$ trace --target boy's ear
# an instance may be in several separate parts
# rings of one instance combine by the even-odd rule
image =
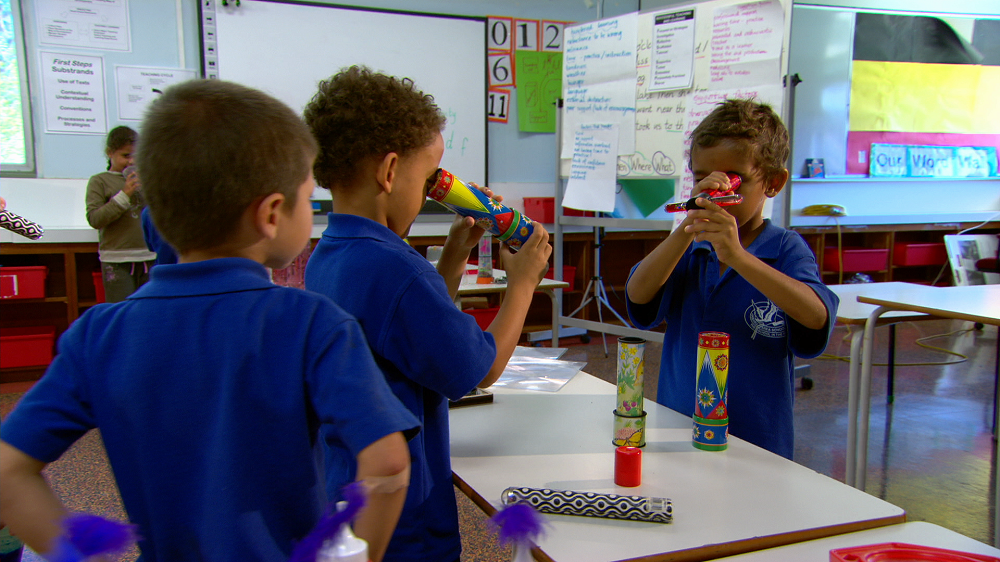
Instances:
[[[285,200],[285,195],[278,193],[272,193],[262,199],[256,208],[254,215],[254,225],[259,234],[268,239],[274,239],[277,235],[279,223],[279,215]]]
[[[388,152],[379,162],[376,171],[376,181],[386,193],[391,193],[393,184],[398,170],[399,160],[399,155],[394,152]]]
[[[789,171],[786,169],[782,169],[781,172],[772,177],[769,181],[764,193],[768,197],[774,197],[781,191],[786,184],[789,176]]]

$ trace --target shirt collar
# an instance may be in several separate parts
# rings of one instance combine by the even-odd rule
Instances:
[[[328,225],[322,236],[326,238],[369,238],[392,244],[398,244],[409,247],[406,242],[386,226],[368,218],[350,214],[334,213],[328,213]]]
[[[764,219],[764,227],[760,234],[754,240],[747,249],[750,253],[759,258],[764,259],[778,259],[780,251],[780,244],[784,229],[773,224],[770,219]],[[710,242],[705,241],[692,243],[692,251],[705,251],[711,253],[713,249]]]
[[[150,270],[150,280],[127,298],[132,299],[195,296],[229,293],[240,291],[267,289],[274,287],[267,270],[263,265],[250,259],[233,257],[212,259],[198,262],[163,265],[157,265]]]

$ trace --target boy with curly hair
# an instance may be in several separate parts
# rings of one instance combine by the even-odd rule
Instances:
[[[287,266],[309,241],[312,228],[311,167],[317,148],[309,130],[290,108],[262,92],[220,80],[194,80],[171,87],[147,110],[138,162],[153,219],[168,242],[180,253],[180,263],[153,267],[150,281],[121,303],[96,305],[75,321],[59,340],[59,355],[3,423],[0,462],[2,519],[35,551],[50,553],[66,511],[47,485],[40,471],[90,429],[99,428],[129,519],[137,525],[143,560],[287,561],[294,545],[313,529],[328,503],[326,481],[332,495],[356,475],[328,481],[323,474],[321,436],[357,460],[356,478],[371,486],[368,504],[355,523],[355,533],[369,541],[371,560],[380,560],[405,498],[409,461],[404,435],[417,431],[418,422],[393,395],[370,354],[357,321],[324,296],[272,284],[267,269]]]
[[[546,230],[536,223],[534,233],[515,255],[505,248],[500,250],[508,278],[508,289],[496,318],[487,331],[480,330],[473,317],[456,309],[454,299],[470,253],[484,232],[469,217],[455,218],[436,269],[403,240],[422,207],[444,152],[442,133],[446,120],[431,97],[416,89],[412,81],[379,74],[363,67],[351,67],[320,83],[319,90],[305,109],[305,119],[321,146],[313,171],[318,184],[332,191],[333,210],[329,222],[306,267],[305,288],[325,294],[359,318],[372,351],[393,391],[424,425],[421,434],[410,442],[412,474],[406,503],[387,553],[386,560],[458,561],[461,551],[455,495],[452,479],[448,425],[448,399],[459,399],[477,386],[488,387],[501,375],[517,344],[534,291],[546,270],[551,248]],[[335,480],[351,468],[349,455],[333,450],[327,466]]]
[[[787,130],[769,106],[752,100],[728,99],[712,111],[692,132],[688,164],[694,176],[696,193],[732,189],[727,173],[737,174],[742,181],[735,192],[743,196],[743,203],[725,208],[698,197],[699,209],[690,211],[682,223],[631,271],[626,289],[628,314],[635,327],[649,329],[667,322],[656,401],[688,416],[693,416],[698,332],[717,331],[729,333],[732,364],[728,385],[729,433],[790,459],[793,453],[794,356],[815,357],[826,348],[840,299],[822,283],[814,255],[799,234],[781,228],[762,216],[764,201],[781,191],[789,175],[784,165],[790,150]]]

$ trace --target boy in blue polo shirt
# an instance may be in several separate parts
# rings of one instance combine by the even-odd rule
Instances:
[[[149,282],[121,303],[94,306],[70,326],[59,342],[59,353],[43,376],[2,424],[2,519],[32,548],[45,554],[53,548],[65,510],[39,473],[90,429],[99,428],[130,521],[137,525],[143,560],[287,561],[293,546],[313,529],[328,502],[319,434],[357,459],[357,478],[370,486],[369,503],[354,525],[356,533],[369,541],[372,560],[380,560],[404,501],[409,469],[405,437],[420,425],[392,394],[371,356],[358,322],[324,296],[271,284],[267,268],[282,268],[300,253],[312,234],[311,166],[318,148],[307,127],[286,105],[256,90],[218,80],[195,80],[172,87],[147,111],[138,163],[154,221],[180,256],[180,263],[155,267]],[[350,481],[347,477],[329,483],[336,489]]]
[[[403,240],[426,199],[429,180],[435,176],[444,151],[442,132],[446,119],[430,97],[417,90],[412,81],[378,74],[362,67],[351,67],[320,83],[319,91],[305,108],[305,118],[321,146],[314,170],[318,185],[331,190],[334,212],[306,267],[305,288],[325,294],[358,318],[373,353],[393,391],[424,425],[421,434],[410,442],[412,475],[406,504],[385,559],[446,562],[459,560],[461,550],[455,494],[452,479],[448,425],[448,399],[459,399],[477,386],[488,387],[500,376],[517,344],[534,291],[546,270],[551,248],[546,231],[536,222],[534,233],[516,254],[500,249],[508,278],[506,296],[493,324],[484,333],[471,316],[458,310],[453,302],[469,256],[484,231],[470,218],[457,218],[450,230],[437,269]],[[349,466],[349,455],[335,449],[330,456],[331,478],[336,480]]]
[[[694,176],[696,193],[732,188],[727,173],[737,174],[742,182],[735,192],[743,196],[742,204],[723,208],[700,197],[698,205],[670,235],[632,270],[627,285],[627,308],[632,323],[646,330],[667,322],[656,402],[689,416],[694,414],[696,362],[699,331],[717,331],[729,333],[731,367],[728,382],[729,433],[790,459],[793,453],[794,356],[813,358],[825,350],[840,300],[822,283],[814,256],[799,234],[781,228],[761,216],[765,200],[781,191],[789,175],[784,165],[790,150],[787,130],[769,106],[750,100],[729,99],[710,113],[692,132],[689,166]]]

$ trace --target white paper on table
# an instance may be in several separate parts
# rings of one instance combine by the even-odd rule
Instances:
[[[556,358],[551,355],[561,356],[567,350],[563,348],[531,348],[517,347],[500,378],[493,386],[513,389],[555,392],[559,390],[581,370],[586,366],[586,362],[563,361]]]
[[[585,123],[579,125],[574,135],[574,143],[570,174],[562,204],[570,208],[606,212],[613,212],[615,203],[619,127],[613,123]]]

